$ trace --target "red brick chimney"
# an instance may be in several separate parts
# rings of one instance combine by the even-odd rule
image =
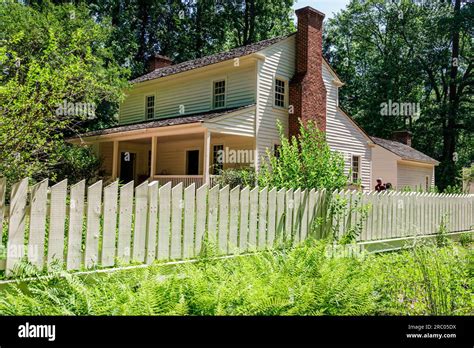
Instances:
[[[411,147],[412,143],[412,134],[410,131],[406,130],[401,130],[403,131],[394,131],[392,134],[392,140],[405,144]]]
[[[168,57],[157,54],[153,55],[155,56],[150,57],[149,62],[149,72],[153,71],[160,68],[169,66],[173,64],[172,60]]]
[[[299,117],[304,122],[311,120],[315,121],[320,130],[326,131],[326,90],[322,76],[322,29],[324,14],[308,6],[300,9],[296,10],[297,21],[296,48],[296,71],[294,76],[290,82],[289,95],[290,93],[290,103],[293,107],[293,114],[289,114],[289,136],[297,135],[299,131]]]

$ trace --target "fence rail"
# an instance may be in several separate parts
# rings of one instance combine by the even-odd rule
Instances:
[[[27,178],[12,185],[8,220],[2,221],[5,215],[6,180],[0,178],[0,224],[6,232],[6,262],[0,262],[0,268],[10,273],[24,257],[38,267],[48,266],[57,261],[64,263],[68,270],[113,266],[117,260],[150,263],[154,260],[176,260],[193,258],[201,252],[206,238],[217,246],[219,254],[230,254],[270,248],[286,243],[296,244],[311,235],[317,238],[332,233],[339,238],[353,230],[359,242],[433,234],[445,223],[448,232],[471,230],[474,224],[474,195],[454,195],[427,193],[374,192],[364,193],[349,190],[332,192],[300,189],[252,188],[209,187],[205,185],[198,187],[193,183],[185,188],[182,182],[174,186],[169,182],[163,185],[156,181],[143,183],[136,187],[130,182],[122,186],[115,182],[103,187],[102,180],[86,188],[84,180],[68,188],[66,180],[49,187],[48,179],[29,187]]]

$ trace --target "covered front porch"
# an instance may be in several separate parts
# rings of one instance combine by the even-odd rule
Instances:
[[[142,138],[105,141],[98,144],[97,153],[103,160],[103,168],[104,174],[114,180],[118,178],[124,182],[133,180],[138,184],[146,180],[155,180],[163,184],[170,182],[174,185],[181,182],[186,186],[193,183],[200,185],[211,182],[213,175],[220,174],[218,170],[252,165],[252,158],[245,162],[239,161],[227,162],[224,155],[223,161],[218,161],[218,155],[217,151],[221,150],[225,152],[226,148],[230,150],[252,152],[255,147],[254,137],[249,137],[213,132],[206,129],[196,129],[192,133],[178,134],[155,134]]]
[[[214,175],[218,175],[222,169],[247,167],[256,164],[255,116],[255,105],[250,106],[186,116],[154,120],[135,124],[125,125],[87,133],[70,141],[73,143],[92,146],[95,152],[102,160],[101,176],[106,182],[118,179],[123,182],[134,181],[137,185],[146,180],[155,180],[163,184],[170,182],[174,185],[181,182],[186,186],[193,183],[197,185],[210,184]]]

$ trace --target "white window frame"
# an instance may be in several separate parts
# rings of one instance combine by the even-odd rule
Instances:
[[[227,76],[223,76],[219,78],[217,78],[212,80],[211,85],[211,109],[221,109],[226,108],[227,104],[228,90],[228,85]],[[216,107],[214,103],[215,101],[215,83],[218,82],[222,82],[220,81],[224,81],[225,90],[224,91],[224,105],[222,106]]]
[[[361,172],[362,160],[362,156],[359,154],[351,154],[350,160],[351,159],[350,165],[351,175],[351,183],[354,184],[360,181],[361,181]],[[354,180],[354,158],[357,157],[358,159],[358,169],[356,173],[357,173],[357,180]]]
[[[288,106],[289,96],[289,79],[283,76],[278,75],[274,75],[272,87],[272,103],[274,108],[278,109],[282,109],[286,110]],[[284,89],[285,87],[284,94],[284,106],[280,106],[275,104],[276,98],[275,99],[276,89],[276,80],[279,80],[284,82]]]
[[[151,120],[155,119],[156,109],[156,100],[157,100],[155,92],[150,94],[146,94],[144,97],[144,107],[145,111],[144,112],[144,116],[145,120]],[[149,97],[153,97],[154,99],[153,112],[153,116],[152,118],[148,118],[148,99]]]

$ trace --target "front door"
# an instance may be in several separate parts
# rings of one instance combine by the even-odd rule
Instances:
[[[121,154],[120,171],[120,179],[122,182],[127,183],[133,180],[134,180],[135,166],[136,159],[136,155],[135,153],[127,152],[122,152]]]
[[[198,175],[199,169],[199,150],[188,150],[186,156],[186,175]]]

